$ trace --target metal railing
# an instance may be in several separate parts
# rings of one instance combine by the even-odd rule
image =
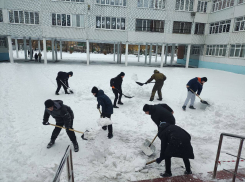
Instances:
[[[64,166],[66,162],[67,170],[67,181],[70,182],[74,182],[74,175],[73,168],[72,155],[72,151],[70,145],[69,145],[66,150],[64,155],[63,158],[62,158],[55,175],[52,182],[58,182],[60,181],[60,177]]]
[[[241,158],[241,154],[244,140],[245,140],[245,136],[234,135],[232,134],[225,133],[221,133],[218,147],[216,158],[213,174],[213,179],[217,178],[216,177],[217,169],[219,161],[220,154],[223,138],[225,136],[236,138],[239,138],[240,139],[240,143],[239,147],[238,154],[237,156],[233,155],[230,155],[235,157],[237,158],[235,166],[235,170],[234,172],[230,172],[230,171],[224,169],[224,170],[233,174],[233,177],[232,182],[236,182],[235,181],[237,174],[237,173],[239,162]]]

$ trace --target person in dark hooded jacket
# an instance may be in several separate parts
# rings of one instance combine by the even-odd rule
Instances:
[[[55,94],[58,95],[59,95],[59,91],[61,87],[62,85],[65,91],[65,94],[70,94],[67,90],[69,87],[68,81],[69,77],[72,77],[73,76],[73,72],[67,72],[69,73],[64,72],[60,72],[62,71],[58,72],[58,74],[56,78],[57,83],[57,87],[58,86],[56,91]]]
[[[145,84],[150,83],[154,78],[156,82],[153,88],[152,93],[150,99],[150,101],[153,101],[154,99],[154,97],[157,90],[159,98],[157,100],[161,101],[162,99],[162,94],[161,90],[163,86],[165,79],[166,81],[166,76],[158,71],[159,70],[154,70],[154,74],[151,77],[146,83],[145,81]]]
[[[189,159],[194,159],[194,155],[192,146],[191,145],[191,137],[188,132],[187,132],[183,129],[180,127],[175,125],[171,125],[165,122],[161,122],[158,132],[158,137],[160,138],[161,142],[161,150],[160,157],[155,160],[159,164],[163,160],[165,160],[165,173],[163,173],[159,174],[163,177],[168,177],[172,176],[171,169],[171,157],[175,157],[182,158],[184,162],[186,170],[183,174],[192,174],[192,172],[190,168],[190,163]]]
[[[102,110],[101,117],[106,118],[104,117],[108,118],[111,118],[111,116],[113,113],[113,107],[112,103],[110,99],[107,95],[105,95],[103,90],[98,90],[98,88],[97,87],[93,87],[91,91],[95,97],[97,97],[98,104],[97,105],[97,109],[100,109],[100,106],[102,106]],[[112,125],[108,125],[108,137],[110,140],[113,136],[113,129]],[[107,126],[105,126],[101,127],[105,130],[107,129]]]
[[[67,134],[72,142],[73,143],[75,152],[78,152],[79,148],[74,131],[70,131],[69,129],[73,129],[73,124],[74,116],[73,112],[70,107],[63,104],[63,101],[59,100],[53,100],[49,99],[45,101],[45,108],[43,120],[43,125],[49,125],[49,122],[48,122],[50,115],[56,120],[56,125],[61,127],[65,125]],[[47,148],[49,148],[53,146],[55,142],[55,141],[59,134],[62,128],[56,127],[55,128],[53,131],[51,138],[51,140],[47,146]]]
[[[143,110],[146,114],[151,115],[151,119],[154,121],[158,128],[161,122],[166,122],[172,125],[176,124],[175,123],[175,119],[173,115],[174,112],[173,111],[167,104],[165,104],[151,105],[145,104],[143,108]]]
[[[122,101],[121,103],[122,93],[122,85],[123,79],[125,75],[125,74],[126,73],[122,72],[116,77],[111,79],[110,81],[110,85],[112,88],[112,90],[115,96],[114,103],[113,107],[115,108],[119,108],[116,105],[118,99],[118,104],[123,105]],[[118,93],[119,95],[119,101],[118,98]]]

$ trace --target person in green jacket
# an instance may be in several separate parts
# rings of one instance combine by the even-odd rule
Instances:
[[[157,100],[161,101],[162,99],[162,95],[161,90],[163,86],[165,79],[166,81],[166,76],[158,71],[159,70],[154,70],[154,74],[151,77],[145,84],[150,83],[154,78],[156,81],[156,82],[153,88],[152,93],[150,99],[151,102],[152,100],[153,102],[156,91],[158,91],[158,94],[159,98]]]

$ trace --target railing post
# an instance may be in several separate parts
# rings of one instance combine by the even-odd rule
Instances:
[[[222,144],[223,138],[223,134],[221,134],[220,137],[218,148],[216,157],[214,169],[213,174],[213,179],[217,178],[216,177],[217,170],[219,158]]]
[[[70,155],[71,169],[71,173],[72,177],[71,175],[72,179],[72,182],[74,182],[74,178],[73,165],[72,152],[71,148],[70,151]]]
[[[238,167],[240,160],[242,149],[244,139],[240,139],[240,144],[238,152],[237,159],[235,167],[235,172],[234,170],[233,178],[232,182],[235,182],[236,177],[237,173]]]

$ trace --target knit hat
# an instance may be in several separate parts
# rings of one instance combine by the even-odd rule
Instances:
[[[154,73],[159,73],[159,71],[158,70],[154,70]]]
[[[49,99],[44,102],[46,103],[44,103],[46,108],[49,108],[54,106],[54,102],[50,99]]]
[[[202,77],[201,80],[202,81],[203,81],[207,82],[207,78],[206,77]]]
[[[97,94],[98,92],[98,88],[94,86],[91,91],[93,93]]]
[[[144,113],[145,112],[149,111],[150,106],[147,104],[145,104],[143,108]]]
[[[122,72],[118,75],[123,76],[125,76],[125,74],[126,73]]]
[[[69,75],[73,76],[73,72],[71,71],[67,73],[69,74],[67,75]]]

